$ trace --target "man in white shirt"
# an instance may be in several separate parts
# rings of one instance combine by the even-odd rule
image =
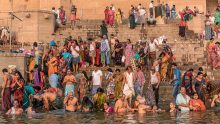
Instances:
[[[97,69],[97,67],[95,67],[93,72],[92,73],[92,81],[93,85],[92,83],[93,86],[92,91],[93,96],[94,95],[99,87],[102,87],[102,78],[103,74],[102,71]]]
[[[153,12],[154,4],[153,6],[154,1],[151,1],[149,5],[149,8],[150,16],[153,16]]]
[[[80,51],[79,46],[75,43],[78,41],[73,41],[72,45],[70,49],[71,49],[72,56],[73,56],[72,60],[72,64],[74,72],[78,72],[78,64],[80,63],[80,59],[79,52]]]
[[[157,45],[154,41],[154,38],[152,38],[150,39],[149,48],[149,58],[151,66],[153,65],[153,64],[156,59],[156,50],[158,46]]]
[[[145,18],[146,10],[144,8],[140,8],[139,11],[140,20],[140,24],[143,24],[141,25],[145,24]]]

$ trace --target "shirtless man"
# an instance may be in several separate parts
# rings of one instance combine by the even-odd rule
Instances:
[[[74,97],[72,92],[69,92],[68,94],[64,99],[65,110],[69,112],[75,112],[77,109],[78,99],[75,97]]]
[[[114,109],[116,113],[122,113],[126,112],[130,110],[130,108],[128,104],[127,99],[125,99],[125,95],[121,96],[118,97],[120,98],[116,101]]]
[[[74,75],[72,73],[70,69],[68,69],[67,72],[67,74],[64,78],[63,82],[63,86],[65,86],[65,95],[66,97],[68,93],[71,92],[74,94],[74,83],[76,83],[76,79]]]
[[[147,105],[146,106],[146,102],[145,98],[144,98],[139,95],[136,97],[136,100],[134,106],[133,111],[138,111],[139,114],[143,114],[147,112],[147,111],[151,111],[151,107]]]
[[[58,88],[55,88],[55,92],[46,92],[39,96],[38,95],[34,95],[34,98],[38,100],[39,101],[43,101],[44,107],[46,110],[50,110],[50,106],[52,110],[56,109],[54,110],[61,109],[62,109],[63,105],[62,92],[63,91]]]
[[[2,70],[3,74],[3,78],[2,89],[1,93],[2,101],[2,110],[4,111],[8,111],[11,107],[12,106],[11,103],[11,87],[10,87],[12,80],[12,78],[8,72],[8,70],[6,69],[4,69]]]

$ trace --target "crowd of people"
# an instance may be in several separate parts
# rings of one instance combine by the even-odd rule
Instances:
[[[193,69],[189,69],[182,76],[180,70],[175,62],[175,58],[170,47],[166,42],[165,37],[160,45],[157,38],[151,38],[149,42],[140,42],[133,45],[129,38],[126,43],[121,43],[118,39],[111,37],[109,42],[105,35],[99,39],[88,39],[88,42],[84,42],[80,39],[70,39],[62,46],[57,46],[56,41],[51,41],[49,51],[41,49],[43,48],[35,42],[31,51],[27,73],[29,78],[24,79],[21,73],[12,65],[2,70],[4,75],[1,94],[2,98],[2,110],[9,115],[13,114],[17,115],[22,114],[25,110],[29,115],[38,112],[47,111],[51,110],[64,109],[68,112],[82,111],[83,112],[101,111],[108,112],[137,112],[141,113],[152,112],[163,112],[164,110],[159,109],[159,88],[161,84],[173,84],[173,96],[174,100],[170,104],[170,112],[185,111],[195,111],[206,110],[205,102],[208,100],[205,97],[205,90],[208,79],[202,68],[199,69],[197,76],[194,76]],[[219,102],[216,95],[212,102],[212,106],[218,106]]]
[[[159,87],[164,84],[173,86],[172,98],[169,112],[176,113],[180,111],[205,111],[207,108],[220,106],[220,92],[211,99],[206,97],[206,92],[207,84],[209,79],[201,66],[196,72],[192,68],[182,74],[175,60],[175,56],[165,37],[157,38],[152,37],[146,42],[142,41],[134,43],[129,39],[125,42],[121,42],[112,34],[109,38],[107,33],[102,33],[101,39],[88,39],[84,42],[80,36],[76,39],[71,37],[66,40],[62,47],[53,40],[49,43],[49,48],[45,49],[36,42],[34,43],[30,53],[24,53],[29,56],[28,69],[24,72],[28,75],[25,79],[20,71],[13,65],[3,69],[3,79],[1,95],[2,99],[2,110],[8,115],[20,115],[25,112],[29,115],[33,115],[38,112],[49,111],[63,109],[67,112],[95,112],[100,111],[110,113],[114,113],[136,112],[140,113],[155,112],[166,112],[160,108],[160,102]],[[109,7],[106,7],[105,14],[105,19],[102,29],[106,32],[106,24],[113,26],[116,17],[117,23],[121,25],[123,14],[119,8],[117,13],[113,4]],[[139,4],[138,7],[131,6],[131,10],[129,15],[130,27],[134,29],[138,19],[142,25],[145,21],[146,9]],[[217,52],[212,50],[216,47],[211,40],[209,48],[210,51],[209,58],[214,67],[219,67],[219,61],[215,59]],[[65,12],[61,6],[57,15],[54,7],[55,16],[59,23],[65,25],[66,21]],[[174,5],[171,11],[167,3],[165,7],[166,17],[169,18],[171,12],[171,18],[175,18],[176,11]],[[196,14],[187,7],[181,17],[184,22],[189,20],[191,14]],[[71,10],[71,20],[73,25],[75,25],[76,15],[77,10],[74,5]],[[152,17],[152,13],[153,0],[150,4],[150,14]],[[210,106],[205,105],[206,102],[211,102]]]

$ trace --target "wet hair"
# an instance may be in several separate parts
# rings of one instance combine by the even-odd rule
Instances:
[[[35,69],[39,67],[38,66],[36,63],[34,67]]]
[[[89,80],[89,78],[86,72],[87,71],[82,71],[82,74],[85,76],[86,80]]]
[[[200,76],[198,75],[203,75],[203,73],[202,72],[198,72],[199,73],[196,75]]]
[[[127,66],[126,70],[130,69],[128,68],[132,69],[132,67],[131,66]]]
[[[34,89],[38,91],[42,90],[41,89],[41,87],[39,86],[33,86]]]
[[[120,69],[117,69],[114,71],[119,72],[120,72]]]
[[[104,102],[109,106],[110,106],[110,103],[108,102]]]
[[[90,109],[93,109],[93,103],[88,96],[84,96],[82,102],[82,106],[90,106]]]
[[[76,39],[74,39],[73,42],[75,42],[78,47],[78,43]]]
[[[195,92],[194,91],[193,96],[197,94],[197,95],[199,94]]]
[[[176,63],[172,63],[173,66],[177,66],[177,64]]]
[[[21,80],[22,78],[24,81],[24,79],[20,71],[16,71],[15,74],[18,74]]]
[[[97,93],[104,93],[104,90],[103,89],[99,87],[97,90]]]
[[[202,67],[200,67],[197,69],[201,72],[204,71]]]
[[[137,68],[141,69],[143,68],[139,65],[138,64]]]
[[[114,71],[110,68],[108,68],[107,71],[112,72]]]
[[[5,68],[3,69],[2,70],[3,73],[8,72],[8,69]]]

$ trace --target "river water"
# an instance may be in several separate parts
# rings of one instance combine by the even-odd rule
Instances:
[[[63,111],[65,110],[57,110],[59,111],[55,111],[46,113],[39,113],[36,115],[31,117],[26,115],[25,115],[18,117],[8,117],[4,116],[1,112],[0,119],[0,124],[143,124],[147,123],[154,124],[220,124],[220,112],[217,112],[209,110],[205,112],[190,112],[184,113],[179,112],[176,114],[172,114],[168,112],[160,113],[149,113],[142,115],[141,115],[137,113],[115,114],[117,113],[110,114],[106,114],[101,112],[97,113],[68,113]]]

